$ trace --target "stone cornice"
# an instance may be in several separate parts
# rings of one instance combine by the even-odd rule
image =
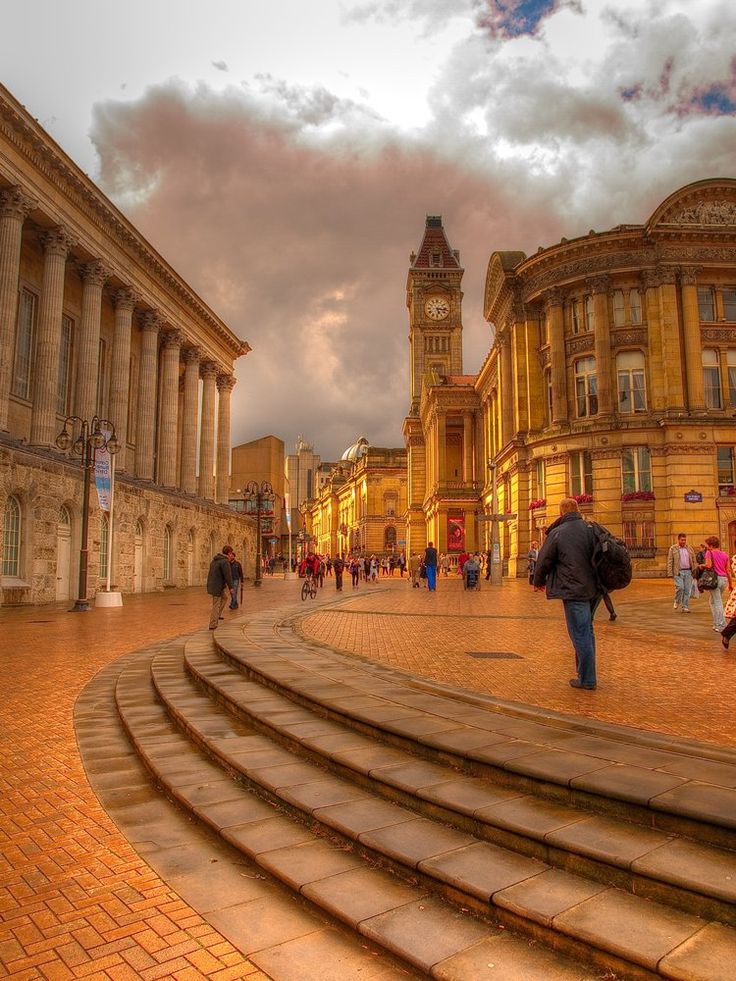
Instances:
[[[0,84],[0,130],[26,160],[49,181],[62,196],[91,223],[125,252],[132,253],[153,279],[158,281],[166,291],[174,295],[219,337],[236,357],[251,349],[227,327],[124,216],[13,97],[5,87]]]

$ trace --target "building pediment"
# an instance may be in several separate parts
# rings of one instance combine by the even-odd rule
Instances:
[[[716,229],[736,231],[736,179],[710,179],[693,183],[676,191],[665,200],[655,211],[647,224],[647,232],[651,232],[664,226],[669,230],[674,226],[684,226],[689,230],[702,229],[712,231]]]

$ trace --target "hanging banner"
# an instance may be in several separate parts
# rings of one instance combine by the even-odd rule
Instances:
[[[292,523],[291,519],[290,502],[290,495],[287,493],[285,496],[285,515],[287,527],[290,533]]]
[[[462,553],[465,549],[465,515],[461,514],[452,516],[448,514],[447,539],[447,548],[448,552],[455,552]]]
[[[111,457],[106,447],[95,450],[95,482],[100,510],[109,512],[111,504],[112,478]]]

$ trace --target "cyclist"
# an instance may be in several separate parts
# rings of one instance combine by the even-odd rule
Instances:
[[[319,558],[311,550],[300,565],[299,574],[307,578],[311,578],[316,580],[319,572],[320,562]]]

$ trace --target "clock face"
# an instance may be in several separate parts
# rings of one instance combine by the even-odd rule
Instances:
[[[449,315],[450,307],[448,300],[443,297],[433,296],[426,300],[424,309],[428,318],[437,321],[445,319]]]

